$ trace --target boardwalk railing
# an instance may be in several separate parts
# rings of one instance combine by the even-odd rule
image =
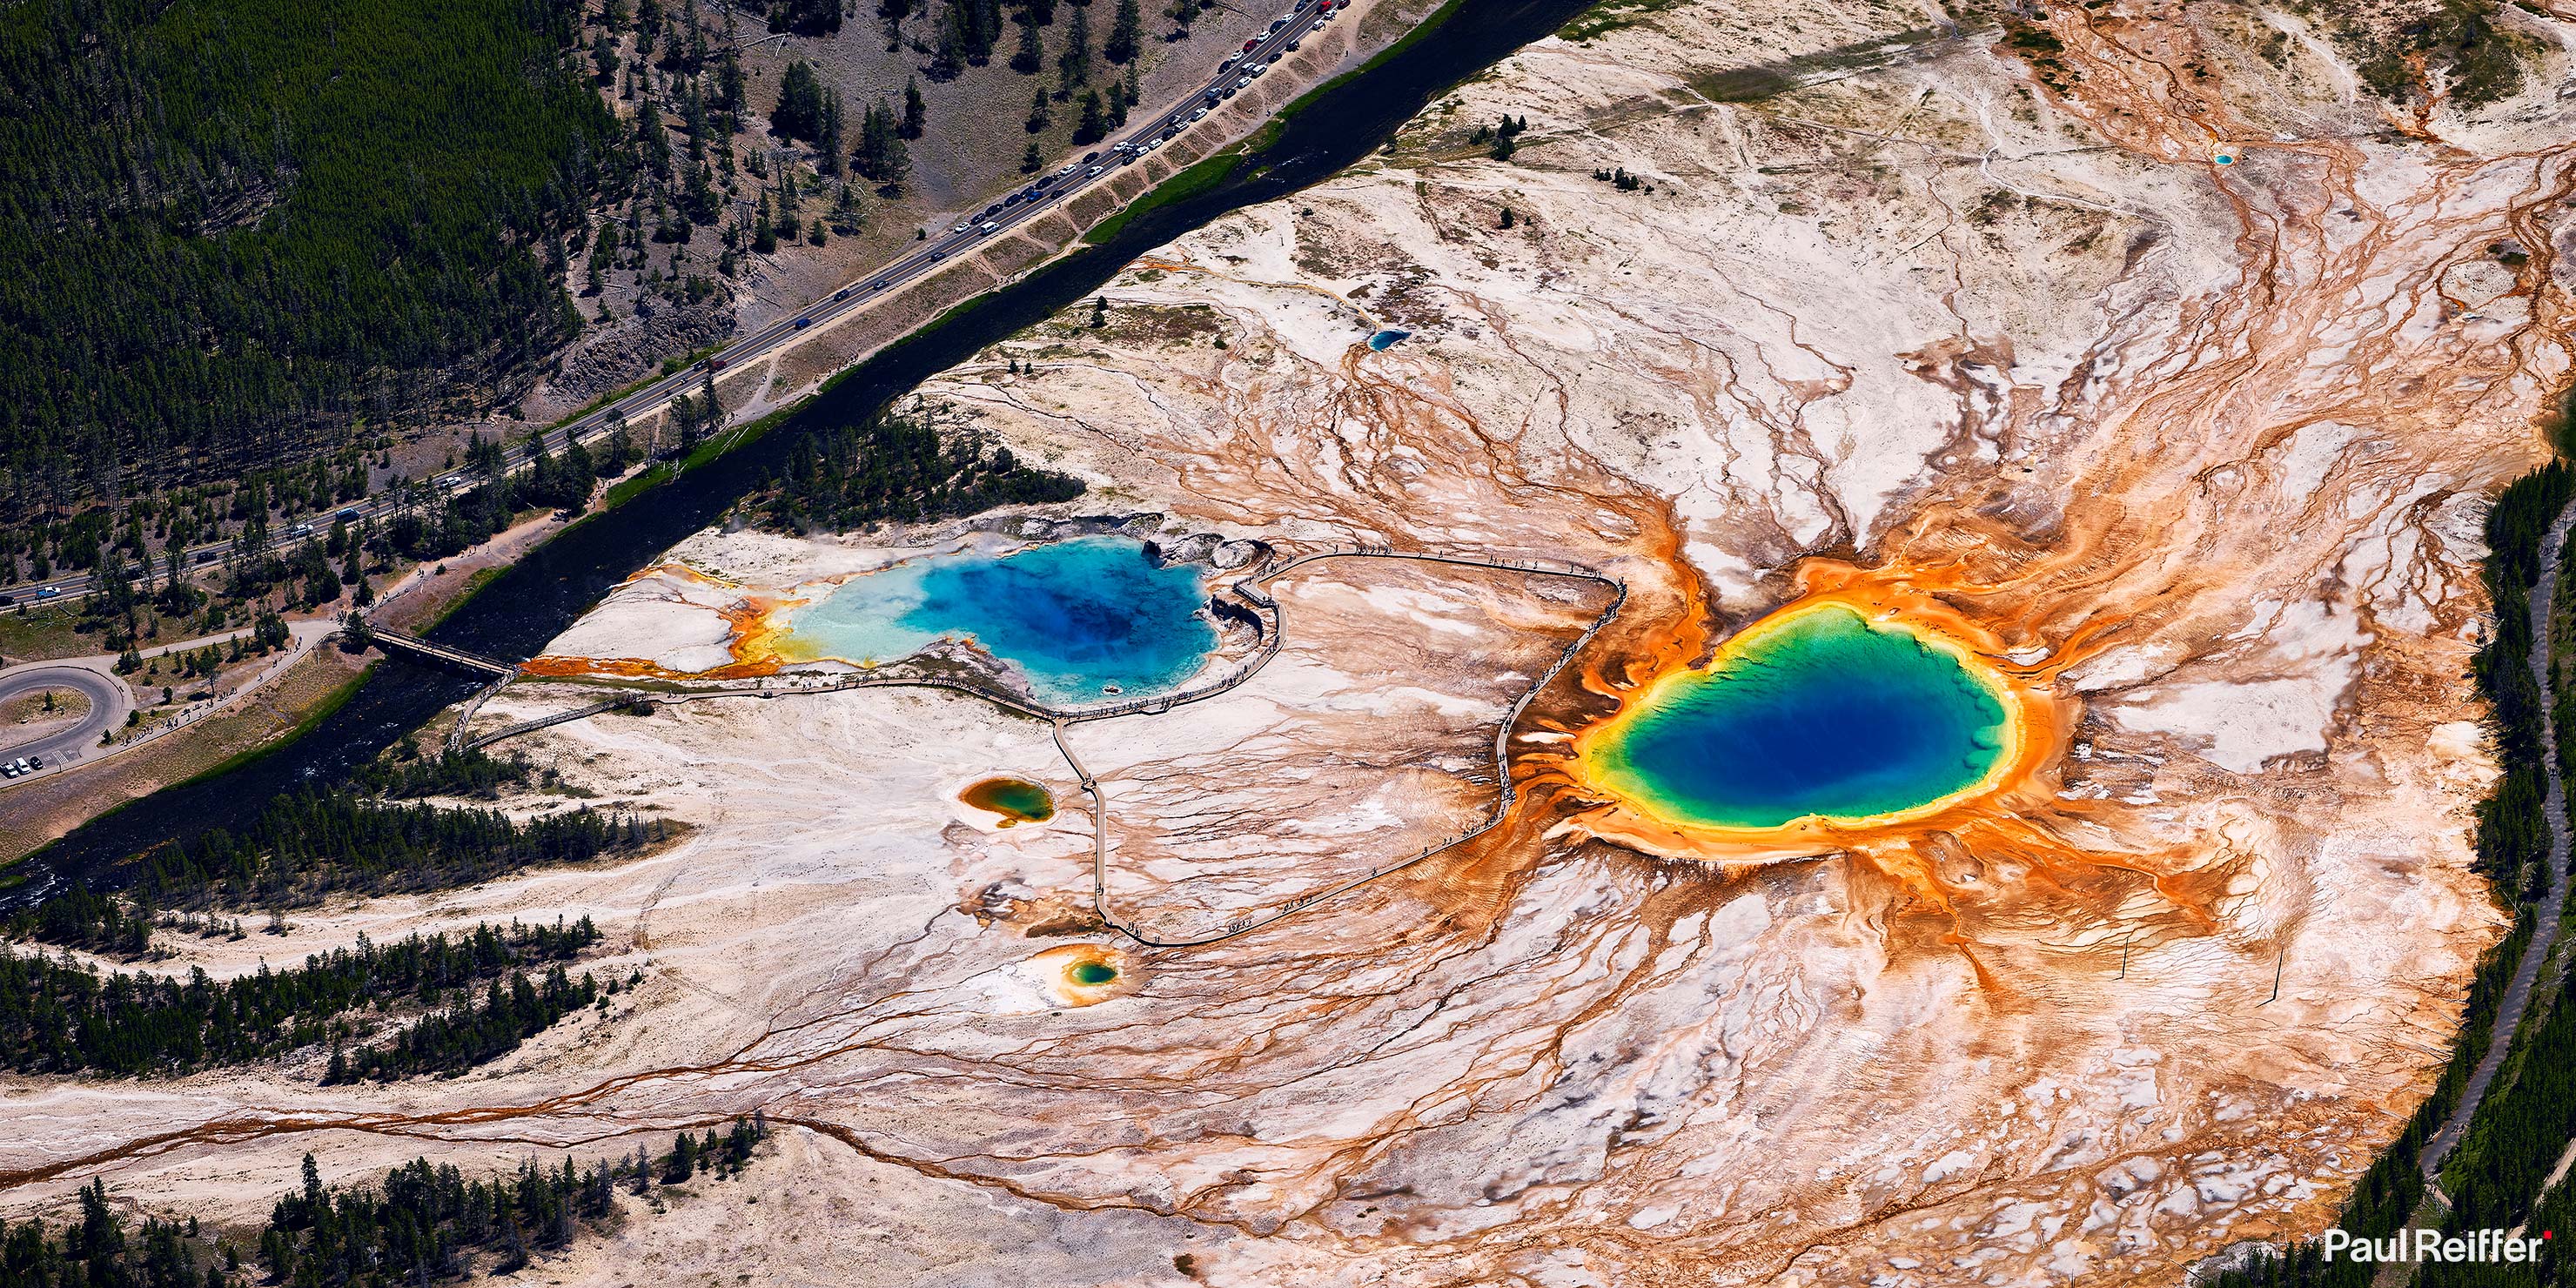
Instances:
[[[372,642],[388,651],[401,651],[451,666],[489,675],[512,677],[519,674],[519,665],[454,646],[437,643],[418,637],[379,627],[370,627],[367,633]]]

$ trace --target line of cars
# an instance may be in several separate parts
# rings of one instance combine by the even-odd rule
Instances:
[[[45,767],[40,756],[25,756],[0,766],[0,778],[12,779],[36,772]]]
[[[1280,54],[1258,63],[1244,63],[1240,69],[1241,73],[1232,85],[1219,84],[1204,91],[1203,99],[1212,106],[1250,87],[1254,80],[1265,74],[1283,55],[1300,49],[1303,35],[1323,31],[1326,25],[1350,0],[1300,0],[1291,11],[1274,20],[1263,34],[1246,40],[1239,52],[1222,60],[1216,70],[1220,75],[1233,71],[1264,42],[1297,23],[1307,21],[1305,14],[1311,6],[1316,14],[1306,32],[1293,34],[1280,48]],[[1203,108],[1189,119],[1194,122],[1206,113]]]
[[[948,237],[986,237],[1001,230],[997,217],[1024,204],[1041,200],[1059,184],[1070,180],[1077,184],[1099,177],[1112,167],[1131,164],[1208,115],[1213,107],[1248,86],[1278,62],[1277,56],[1253,65],[1231,86],[1220,84],[1203,91],[1204,104],[1184,116],[1177,113],[1166,121],[1161,132],[1141,141],[1120,141],[1105,153],[1096,149],[949,227]],[[1320,32],[1351,0],[1298,0],[1289,12],[1274,20],[1263,34],[1247,40],[1239,54],[1228,56],[1217,68],[1220,75],[1235,68],[1238,62],[1293,24],[1312,21],[1307,32]],[[842,287],[830,297],[831,304],[845,301],[854,291],[881,292],[892,284],[891,276],[857,287]],[[725,359],[711,358],[698,364],[699,369],[711,373],[725,369]],[[950,254],[947,246],[929,250],[925,263],[941,262]],[[815,319],[810,315],[797,315],[790,325],[795,331],[809,328]],[[1298,50],[1304,33],[1297,33],[1282,45],[1282,53]]]

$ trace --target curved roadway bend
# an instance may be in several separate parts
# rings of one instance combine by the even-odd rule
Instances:
[[[2539,578],[2529,601],[2533,646],[2529,663],[2540,694],[2544,732],[2541,756],[2546,772],[2545,810],[2551,838],[2547,867],[2551,884],[2537,912],[2532,937],[2498,1006],[2487,1051],[2478,1063],[2455,1109],[2425,1146],[2420,1158],[2427,1182],[2437,1182],[2440,1166],[2473,1118],[2509,1050],[2528,1003],[2538,973],[2553,946],[2567,892],[2570,839],[2565,793],[2555,750],[2558,744],[2549,697],[2554,691],[2550,681],[2550,619],[2565,540],[2576,517],[2576,503],[2571,503],[2558,517],[2542,540]]]
[[[65,688],[79,691],[89,703],[88,712],[71,728],[16,745],[0,741],[0,763],[32,755],[41,758],[46,770],[56,769],[98,746],[103,732],[120,726],[134,705],[129,687],[115,675],[68,662],[39,662],[0,671],[0,704],[45,689]],[[0,729],[0,740],[5,740],[7,731]]]
[[[707,360],[656,380],[541,435],[544,450],[560,451],[575,437],[586,440],[607,435],[613,418],[632,422],[663,407],[705,378],[726,368],[763,359],[943,269],[948,260],[1057,206],[1177,136],[1235,94],[1234,86],[1253,67],[1264,72],[1319,23],[1338,18],[1345,0],[1319,11],[1319,0],[1285,0],[1284,25],[1261,33],[1251,51],[1227,55],[1226,66],[1185,97],[1091,154],[1099,163],[1074,162],[1019,189],[1026,199],[977,215],[927,239],[916,250],[849,283],[821,301],[717,350]],[[54,604],[83,597],[97,589],[94,573],[0,588],[10,597]],[[374,496],[334,512],[359,519],[390,515],[397,507],[389,496]],[[465,490],[481,480],[474,472],[459,468],[428,480],[441,494]],[[320,537],[309,523],[271,538],[269,548],[282,550]],[[192,568],[231,548],[231,541],[212,541],[189,549]],[[504,459],[514,471],[534,454],[524,447],[504,447]]]

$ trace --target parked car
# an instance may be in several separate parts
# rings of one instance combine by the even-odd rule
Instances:
[[[993,222],[985,222],[981,227],[980,231],[985,235],[989,235],[998,231],[998,224]]]
[[[1286,51],[1293,52],[1300,48],[1301,42],[1300,38],[1292,38],[1283,47]]]
[[[1313,23],[1309,29],[1310,33],[1317,33],[1323,31],[1326,25],[1326,19],[1319,18]]]
[[[1257,48],[1260,42],[1258,38],[1253,38],[1245,41],[1241,47],[1241,52],[1248,53]]]
[[[1095,178],[1104,172],[1107,167],[1100,165],[1092,165],[1087,170],[1085,174],[1085,178]]]
[[[1200,120],[1207,116],[1209,109],[1205,108],[1200,108],[1193,112],[1188,119],[1193,122]]]

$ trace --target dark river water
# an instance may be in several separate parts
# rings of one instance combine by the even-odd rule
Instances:
[[[1438,94],[1565,24],[1590,0],[1466,0],[1455,15],[1401,52],[1322,94],[1216,188],[1132,218],[1116,235],[983,296],[943,325],[888,346],[760,439],[554,537],[489,584],[430,634],[435,639],[510,660],[533,656],[605,593],[685,537],[709,525],[782,463],[795,440],[815,427],[864,420],[929,377],[1088,296],[1138,255],[1242,206],[1272,200],[1322,180],[1366,156]],[[188,839],[211,827],[242,828],[276,794],[334,782],[478,687],[474,680],[388,657],[348,701],[304,735],[226,773],[158,791],[84,825],[34,856],[45,878],[76,875],[97,887],[118,884],[118,862],[163,841]],[[19,899],[58,883],[42,879],[20,886]]]

